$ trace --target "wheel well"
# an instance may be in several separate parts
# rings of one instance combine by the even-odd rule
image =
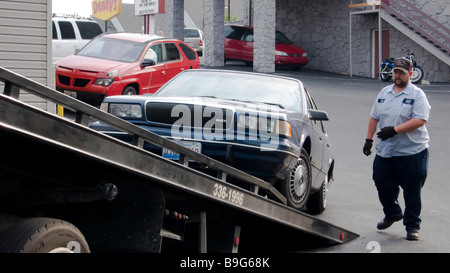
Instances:
[[[137,95],[139,95],[140,91],[140,87],[138,83],[132,83],[128,84],[127,86],[125,86],[123,90],[125,90],[128,86],[132,86],[136,91]]]
[[[329,182],[332,178],[333,180],[334,165],[334,160],[333,160],[328,171],[328,173],[327,177],[328,181],[326,182]]]
[[[309,137],[308,136],[305,140],[302,148],[305,149],[309,156],[311,153],[310,154],[311,150],[311,141]]]

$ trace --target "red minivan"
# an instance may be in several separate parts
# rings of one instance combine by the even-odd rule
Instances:
[[[115,33],[100,35],[94,39],[74,55],[68,56],[57,62],[55,67],[56,89],[92,105],[99,106],[105,96],[153,93],[159,89],[163,84],[182,71],[189,69],[197,69],[201,66],[197,53],[190,47],[180,40],[135,33]]]
[[[224,48],[225,58],[225,62],[228,60],[241,60],[245,62],[249,65],[253,62],[253,42],[254,36],[252,27],[233,25],[224,25],[225,39],[225,44]],[[275,42],[275,66],[286,66],[295,69],[299,69],[308,64],[307,52],[303,49],[292,42],[280,31],[276,31]]]

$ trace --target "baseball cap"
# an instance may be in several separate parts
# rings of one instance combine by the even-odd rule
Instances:
[[[393,70],[397,69],[402,71],[405,73],[409,73],[409,70],[410,72],[412,68],[412,64],[410,60],[402,57],[403,58],[397,58],[394,62],[394,66]]]

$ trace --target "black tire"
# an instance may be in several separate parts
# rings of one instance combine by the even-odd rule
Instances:
[[[0,253],[41,253],[62,252],[89,253],[90,249],[82,233],[73,225],[65,221],[51,218],[30,218],[17,221],[1,234],[0,239]]]
[[[322,213],[326,208],[327,195],[328,189],[328,177],[325,177],[325,180],[322,184],[319,190],[311,195],[307,203],[307,212],[314,215]]]
[[[423,78],[424,74],[422,69],[418,67],[414,67],[416,68],[413,68],[413,74],[410,79],[413,84],[416,84],[421,82]]]
[[[391,80],[392,76],[389,74],[390,70],[386,69],[386,72],[385,70],[384,72],[385,68],[383,67],[379,74],[380,79],[383,81],[387,82]],[[382,73],[385,72],[387,73]]]
[[[138,94],[136,90],[133,86],[126,86],[123,91],[122,94],[123,95],[136,95]]]
[[[281,194],[287,198],[287,205],[291,207],[299,210],[303,208],[307,202],[309,197],[311,186],[312,181],[311,172],[311,166],[309,156],[307,152],[303,148],[297,163],[295,167],[289,175],[283,180],[279,181],[278,188]]]

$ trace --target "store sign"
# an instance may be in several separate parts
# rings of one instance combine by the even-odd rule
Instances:
[[[135,15],[138,16],[145,15],[160,14],[164,14],[165,12],[165,0],[135,0]]]
[[[122,4],[122,0],[93,0],[92,3],[92,16],[101,20],[105,21],[109,20],[113,18],[121,13]]]

